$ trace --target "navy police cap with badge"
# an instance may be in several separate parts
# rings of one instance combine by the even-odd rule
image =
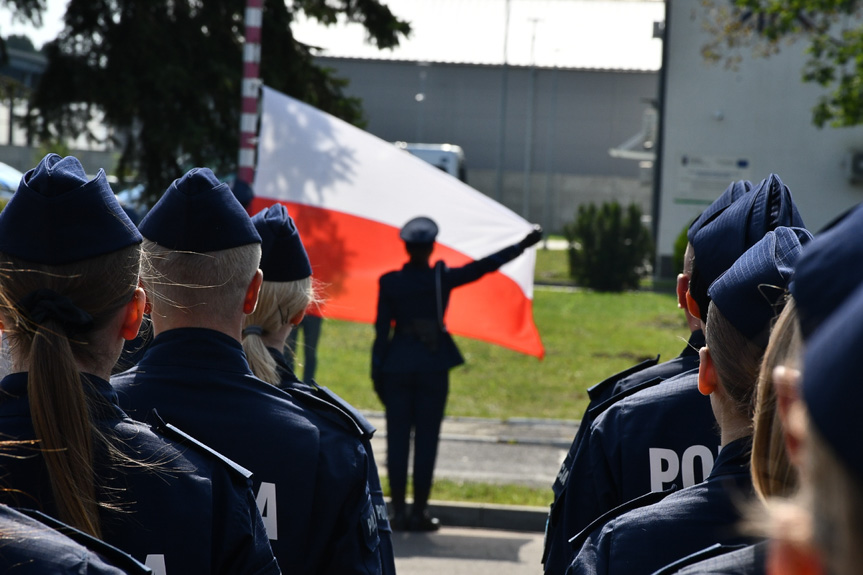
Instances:
[[[71,263],[114,252],[142,241],[142,237],[120,205],[109,185],[104,171],[100,169],[94,179],[88,178],[79,160],[71,155],[63,158],[56,154],[48,154],[32,169],[24,175],[16,192],[0,215],[0,252],[25,261],[48,265],[59,265]]]
[[[424,244],[433,243],[438,233],[438,226],[433,220],[424,216],[411,219],[403,226],[400,232],[400,238],[407,243]]]
[[[713,303],[727,320],[747,339],[762,347],[767,345],[772,322],[783,302],[787,287],[804,245],[812,239],[811,233],[802,228],[779,227],[768,233],[747,251],[723,274],[709,287],[709,294]]]
[[[145,238],[171,250],[203,253],[224,250],[254,243],[261,243],[261,239],[249,216],[227,184],[220,182],[209,168],[194,168],[180,178],[176,179],[139,224],[139,229]]]
[[[818,234],[810,245],[806,247],[797,266],[790,288],[796,304],[802,335],[807,341],[814,332],[863,282],[863,203],[845,214],[843,218],[834,222],[832,226]]]
[[[294,222],[284,205],[277,203],[263,210],[252,217],[252,222],[261,237],[262,245],[262,254],[260,268],[263,272],[265,281],[282,282],[294,281],[312,276],[312,271],[308,256]]]
[[[695,256],[695,264],[690,284],[690,292],[700,308],[702,320],[706,319],[709,300],[708,287],[748,249],[761,239],[768,232],[780,226],[801,228],[805,227],[788,189],[775,174],[771,174],[753,190],[732,203],[714,219],[704,225],[692,236],[691,241]]]
[[[848,297],[840,312],[834,313],[818,328],[807,343],[804,358],[802,380],[802,397],[807,407],[811,423],[845,466],[851,471],[858,482],[863,481],[863,460],[860,456],[860,439],[863,434],[863,420],[860,416],[860,406],[863,401],[863,387],[860,380],[859,356],[863,341],[863,288],[858,287],[852,295]]]

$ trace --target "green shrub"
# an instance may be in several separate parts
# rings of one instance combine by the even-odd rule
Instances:
[[[614,292],[638,288],[641,277],[646,274],[653,249],[649,231],[641,222],[642,212],[637,205],[631,204],[625,210],[616,202],[607,202],[598,208],[593,204],[579,206],[574,221],[564,227],[564,234],[569,244],[568,250],[571,276],[579,284],[599,291]]]

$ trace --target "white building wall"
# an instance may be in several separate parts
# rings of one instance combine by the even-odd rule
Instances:
[[[852,183],[848,176],[850,152],[863,149],[863,127],[819,129],[812,124],[811,110],[823,90],[801,81],[805,45],[801,43],[785,47],[779,54],[766,59],[747,55],[736,70],[707,63],[699,53],[707,38],[702,25],[706,14],[699,0],[669,0],[669,17],[665,27],[667,48],[664,142],[662,150],[658,251],[660,274],[671,275],[669,264],[674,242],[683,229],[735,179],[749,179],[755,184],[775,172],[789,188],[809,229],[814,232],[847,208],[863,200],[863,185]]]

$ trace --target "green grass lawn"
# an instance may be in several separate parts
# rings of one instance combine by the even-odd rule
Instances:
[[[537,286],[534,293],[534,317],[546,350],[546,357],[542,361],[488,343],[455,337],[467,363],[451,371],[451,389],[447,410],[448,415],[506,418],[520,417],[570,419],[580,419],[587,404],[586,389],[601,380],[646,358],[660,354],[663,361],[676,356],[684,346],[688,333],[682,312],[676,308],[676,298],[670,293],[658,293],[648,290],[615,294],[598,293],[571,287],[565,251],[537,250],[536,278],[538,283],[555,283],[558,287]],[[334,390],[360,409],[379,411],[383,409],[372,389],[369,373],[370,351],[374,335],[373,326],[329,319],[324,324],[319,347],[318,381]],[[551,500],[551,490],[519,486],[436,480],[433,497],[441,500],[543,506]],[[386,490],[387,478],[381,475]],[[386,468],[380,461],[382,475]]]
[[[587,402],[586,389],[610,375],[658,353],[664,361],[676,356],[684,346],[688,333],[682,312],[676,308],[676,300],[671,294],[646,291],[613,294],[563,288],[545,288],[538,285],[534,294],[534,317],[546,350],[546,357],[542,361],[488,343],[455,337],[467,363],[451,371],[451,389],[447,411],[448,415],[503,418],[520,417],[580,419]],[[319,348],[318,381],[331,388],[360,409],[383,410],[373,392],[370,379],[370,351],[374,335],[372,325],[329,320],[324,323]],[[565,251],[538,250],[537,274],[566,268]]]

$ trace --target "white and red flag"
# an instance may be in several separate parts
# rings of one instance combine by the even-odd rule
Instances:
[[[464,264],[518,242],[531,230],[531,224],[515,213],[448,174],[393,145],[328,114],[265,86],[263,90],[254,201],[250,208],[252,214],[276,202],[285,204],[294,218],[310,258],[314,276],[326,285],[324,316],[372,324],[375,318],[379,276],[388,271],[399,269],[408,259],[398,230],[415,216],[431,217],[440,229],[432,261],[442,259],[451,267]],[[542,358],[544,351],[532,314],[534,251],[531,247],[520,257],[474,283],[453,291],[445,322],[452,333],[493,343]]]

